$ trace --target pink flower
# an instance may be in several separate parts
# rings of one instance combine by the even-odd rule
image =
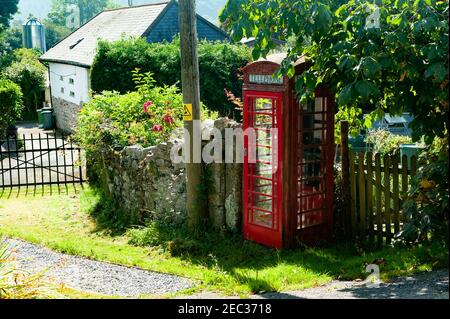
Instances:
[[[161,132],[163,129],[162,125],[154,125],[153,127],[153,131],[157,132]]]
[[[148,114],[150,114],[149,108],[153,105],[153,101],[149,101],[145,103],[144,102],[143,109],[144,107],[144,112]]]
[[[165,114],[164,117],[164,122],[171,125],[172,123],[173,125],[174,121],[172,117],[173,116],[168,115],[170,114]]]

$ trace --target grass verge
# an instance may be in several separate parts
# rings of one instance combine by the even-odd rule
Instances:
[[[80,189],[69,187],[62,191],[57,189],[45,190],[29,191],[17,190],[0,193],[0,233],[7,236],[14,237],[45,246],[61,252],[128,266],[134,266],[153,271],[173,274],[193,279],[199,284],[185,293],[195,293],[205,289],[231,295],[245,296],[254,293],[303,289],[323,284],[335,279],[366,279],[365,266],[383,259],[380,269],[382,278],[386,280],[393,276],[404,275],[441,267],[448,267],[448,252],[443,252],[440,247],[419,247],[407,249],[389,248],[369,253],[360,252],[351,245],[337,244],[330,246],[281,251],[272,250],[249,242],[243,241],[239,235],[223,235],[208,233],[193,235],[161,225],[153,224],[145,228],[138,228],[124,232],[113,232],[98,224],[92,215],[102,198],[90,188]]]

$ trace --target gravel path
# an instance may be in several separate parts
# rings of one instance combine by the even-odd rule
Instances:
[[[162,294],[171,293],[190,288],[194,285],[192,282],[184,278],[165,274],[150,272],[135,268],[130,268],[68,255],[58,253],[43,247],[22,241],[13,239],[8,239],[12,255],[15,259],[17,268],[34,274],[46,270],[45,275],[48,278],[72,288],[106,295],[128,297],[136,297],[143,294]]]
[[[45,275],[50,278],[69,287],[102,294],[126,297],[134,297],[144,294],[162,294],[175,292],[193,287],[193,283],[184,278],[115,265],[67,255],[55,252],[46,248],[19,240],[8,239],[13,256],[16,260],[18,268],[33,273],[47,270]],[[346,281],[334,281],[326,285],[299,291],[295,291],[257,295],[250,296],[251,299],[449,299],[449,270],[445,269],[406,277],[395,278],[388,283],[380,283],[378,287],[369,287],[366,282]],[[187,297],[191,299],[219,299],[224,297],[215,293],[206,292]],[[237,297],[227,297],[233,299],[240,299]]]

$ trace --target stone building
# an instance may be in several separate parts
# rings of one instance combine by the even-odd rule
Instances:
[[[97,43],[100,39],[111,41],[117,41],[123,36],[130,36],[145,37],[148,42],[160,42],[165,40],[169,41],[179,33],[178,12],[178,1],[172,0],[153,4],[108,10],[103,11],[65,38],[55,46],[40,57],[41,61],[48,62],[51,93],[51,101],[56,116],[57,128],[67,132],[72,132],[76,124],[77,115],[83,104],[89,101],[90,79],[90,69],[95,58]],[[222,41],[227,39],[227,34],[218,27],[197,14],[197,29],[199,39],[204,39],[212,41]]]

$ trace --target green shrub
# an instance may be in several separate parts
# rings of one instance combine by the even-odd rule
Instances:
[[[400,243],[413,244],[430,241],[436,242],[444,245],[448,248],[449,236],[449,181],[448,183],[449,173],[448,138],[442,139],[436,138],[433,144],[419,157],[420,167],[416,175],[412,180],[407,199],[404,203],[403,208],[407,216],[407,221],[402,230],[397,236]]]
[[[382,155],[399,155],[400,149],[400,144],[412,144],[413,142],[411,137],[393,134],[391,132],[384,130],[381,129],[370,132],[366,138],[366,143],[369,143],[373,145],[373,153],[379,153]]]
[[[14,124],[15,122],[20,116],[23,109],[22,96],[22,92],[19,86],[13,82],[9,80],[5,79],[0,79],[0,137],[2,137],[5,132],[5,129],[10,125]]]
[[[43,100],[43,95],[45,88],[45,79],[46,67],[38,61],[39,54],[37,51],[28,49],[19,49],[14,52],[14,60],[3,72],[4,77],[16,83],[21,87],[23,94],[23,101],[28,111],[33,112],[40,107]]]
[[[155,145],[167,140],[174,129],[183,125],[183,115],[182,96],[175,85],[161,87],[155,86],[155,81],[151,73],[142,74],[135,70],[133,76],[137,91],[128,93],[123,95],[116,91],[112,92],[106,91],[102,94],[94,96],[83,108],[80,113],[78,126],[75,136],[88,155],[92,155],[102,148],[120,148],[138,144],[144,147]],[[203,110],[202,114],[206,117],[216,117],[216,114]]]
[[[93,92],[112,91],[117,91],[121,93],[125,93],[134,89],[134,84],[132,78],[132,70],[138,68],[145,72],[152,72],[158,86],[178,84],[181,79],[181,67],[179,38],[170,43],[147,43],[145,39],[125,39],[112,43],[104,41],[99,41],[96,57],[92,67],[91,78]],[[229,90],[237,96],[241,96],[242,84],[239,74],[239,70],[248,63],[251,58],[249,49],[244,46],[225,43],[213,43],[204,41],[200,43],[198,51],[199,59],[201,94],[201,99],[210,110],[218,111],[223,116],[233,116],[235,106],[228,100],[224,90]]]

